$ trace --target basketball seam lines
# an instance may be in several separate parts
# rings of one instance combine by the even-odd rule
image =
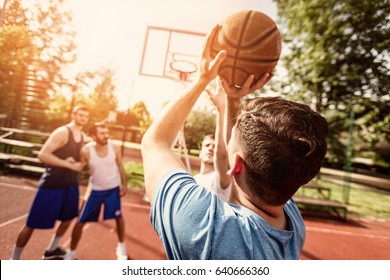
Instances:
[[[236,68],[237,64],[237,58],[239,54],[240,49],[239,47],[241,46],[243,38],[244,38],[244,32],[241,32],[240,37],[238,41],[238,46],[236,52],[236,53],[233,64],[231,79],[235,85],[236,81],[234,77],[235,77]],[[253,13],[254,12],[250,12],[246,17],[242,30],[245,30],[248,24],[249,20],[249,19]]]
[[[262,35],[262,37],[257,38],[257,40],[253,43],[252,44],[247,46],[243,46],[239,44],[240,42],[237,44],[233,43],[233,41],[229,40],[230,39],[226,36],[224,36],[224,39],[228,45],[234,48],[238,48],[240,47],[244,50],[252,47],[258,44],[260,44],[264,43],[264,39],[272,35],[273,35],[273,33],[277,31],[277,27],[275,25],[274,28],[270,30],[266,33]],[[216,51],[214,48],[213,51]]]
[[[257,59],[249,57],[239,57],[237,58],[241,61],[258,62],[271,62],[278,61],[279,58],[262,59]],[[229,55],[226,57],[230,58],[234,58],[233,56],[229,56]],[[231,67],[230,65],[229,67]]]
[[[270,30],[266,33],[261,36],[262,37],[257,38],[257,40],[252,44],[246,47],[241,48],[244,49],[250,48],[258,44],[260,45],[264,43],[266,38],[271,36],[276,30],[277,32],[277,27],[275,26],[274,28]]]

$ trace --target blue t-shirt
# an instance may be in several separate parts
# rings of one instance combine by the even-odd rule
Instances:
[[[283,207],[289,221],[289,230],[284,230],[271,227],[265,220],[250,209],[223,201],[215,194],[196,184],[195,179],[185,170],[176,170],[166,174],[155,191],[150,214],[151,222],[163,243],[168,259],[188,260],[193,259],[197,260],[211,259],[215,260],[222,259],[231,259],[235,260],[244,259],[264,259],[268,260],[285,259],[300,259],[305,237],[305,227],[300,213],[293,200],[289,200]]]

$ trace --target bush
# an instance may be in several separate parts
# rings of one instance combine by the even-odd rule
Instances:
[[[137,163],[129,161],[125,161],[123,162],[127,180],[130,188],[144,189],[144,175],[143,166],[141,163]]]

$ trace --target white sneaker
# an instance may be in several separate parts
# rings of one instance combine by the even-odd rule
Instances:
[[[116,246],[116,250],[117,260],[127,260],[128,258],[127,251],[125,243],[118,243],[117,248]]]
[[[64,257],[63,260],[76,260],[76,252],[75,250],[71,251],[73,250],[69,251],[68,251]]]

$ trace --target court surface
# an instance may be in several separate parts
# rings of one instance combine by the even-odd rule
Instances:
[[[390,260],[390,220],[360,219],[351,219],[347,222],[311,218],[305,217],[305,222],[307,229],[307,236],[302,255],[303,260],[315,260],[319,259],[332,260],[346,259],[353,260]],[[9,259],[19,231],[24,224],[36,191],[37,181],[16,176],[0,176],[0,259],[5,260]],[[122,205],[126,228],[125,240],[128,250],[129,259],[136,260],[162,260],[166,258],[161,242],[151,226],[149,219],[149,204],[143,201],[143,191],[131,190],[122,199]],[[116,259],[115,251],[117,240],[114,221],[104,221],[86,224],[77,251],[77,258],[81,260],[109,260]],[[54,231],[50,230],[35,230],[22,255],[22,259],[40,260],[43,253]],[[61,241],[61,246],[69,249],[71,229]],[[85,186],[81,186],[81,195],[85,190]]]

